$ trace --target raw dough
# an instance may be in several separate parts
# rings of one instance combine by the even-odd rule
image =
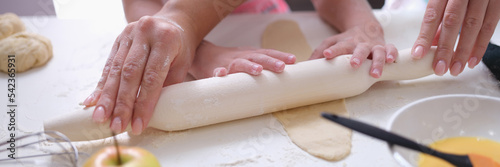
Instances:
[[[261,45],[263,48],[272,49],[285,52],[295,54],[297,62],[308,60],[308,59],[312,53],[312,49],[307,42],[306,39],[301,31],[299,26],[296,22],[289,20],[278,20],[268,25],[263,34],[262,37]]]
[[[273,114],[284,127],[292,141],[293,142],[302,149],[310,154],[323,159],[336,161],[340,160],[349,155],[351,147],[351,130],[340,126],[321,117],[319,113],[324,112],[332,113],[343,116],[349,116],[349,115],[346,109],[344,99],[306,106],[273,113]]]
[[[351,143],[351,130],[321,118],[320,113],[326,111],[330,111],[337,114],[345,116],[349,116],[345,106],[344,99],[333,101],[296,108],[273,113],[285,129],[293,142],[302,149],[310,154],[323,159],[336,161],[344,158],[350,153]],[[269,25],[263,34],[261,47],[265,48],[274,49],[296,55],[298,62],[303,61],[308,59],[312,52],[311,48],[308,44],[297,23],[289,20],[279,20]]]
[[[25,30],[25,26],[18,16],[16,14],[10,13],[7,13],[0,15],[0,40],[5,38],[9,36],[18,32],[21,32]]]
[[[32,33],[26,32],[21,32],[10,36],[0,41],[0,70],[6,73],[8,68],[7,63],[8,59],[8,55],[15,55],[15,62],[16,72],[22,72],[34,67],[37,67],[43,65],[53,56],[52,47],[50,40],[40,35]]]

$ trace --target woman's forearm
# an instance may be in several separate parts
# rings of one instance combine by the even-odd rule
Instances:
[[[140,19],[141,17],[146,16],[151,16],[155,14],[162,9],[163,4],[162,0],[122,0],[124,12],[128,23],[136,21]]]

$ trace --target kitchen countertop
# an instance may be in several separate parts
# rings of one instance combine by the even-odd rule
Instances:
[[[164,166],[399,166],[392,157],[385,143],[355,132],[353,133],[351,154],[343,160],[336,162],[330,162],[311,156],[293,144],[277,120],[270,115],[265,115],[177,132],[166,132],[150,129],[140,136],[130,136],[126,133],[119,135],[121,141],[126,145],[135,145],[148,149],[156,155]],[[82,107],[78,105],[94,90],[114,40],[126,24],[120,20],[99,21],[87,20],[60,20],[53,17],[23,17],[29,31],[36,32],[51,39],[54,50],[54,57],[44,66],[16,75],[16,84],[18,107],[16,122],[20,133],[29,133],[43,130],[43,121],[61,114],[76,111]],[[376,83],[363,94],[346,99],[347,108],[353,118],[357,119],[385,128],[392,114],[403,106],[413,101],[430,96],[446,94],[474,94],[500,97],[498,83],[481,62],[475,69],[466,69],[460,76],[454,77],[448,74],[442,77],[433,75],[412,81],[388,81]],[[269,23],[279,19],[296,20],[312,48],[317,47],[323,39],[336,33],[312,11],[278,15],[233,15],[225,19],[207,36],[208,40],[223,46],[248,46],[259,47],[261,34]],[[399,50],[411,47],[418,34],[423,11],[388,12],[384,11],[374,11],[384,28],[387,43],[394,43]],[[82,151],[90,153],[94,152],[103,145],[110,145],[109,140],[76,143]],[[0,126],[0,141],[7,141],[7,124],[3,123]],[[8,75],[2,74],[0,86],[6,91]],[[0,96],[1,107],[6,106],[7,96]],[[8,122],[7,114],[1,114],[0,118],[1,122]],[[0,153],[0,159],[8,156]],[[48,159],[40,157],[40,161]],[[23,155],[22,149],[18,154]]]

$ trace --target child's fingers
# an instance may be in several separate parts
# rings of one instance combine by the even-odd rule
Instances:
[[[348,42],[341,42],[343,43],[338,43],[324,50],[323,54],[326,59],[332,59],[338,56],[346,54],[350,54],[354,52],[352,51],[355,50],[356,46],[354,43]]]
[[[226,68],[222,67],[217,67],[219,68],[215,68],[213,72],[213,77],[222,77],[228,75],[228,70]]]
[[[399,56],[398,53],[397,48],[392,44],[386,44],[385,47],[386,50],[385,50],[387,54],[386,55],[386,60],[385,58],[386,63],[394,63],[398,56]]]
[[[363,62],[363,61],[367,59],[367,58],[371,52],[371,50],[368,44],[362,43],[360,44],[357,45],[357,46],[352,53],[353,53],[353,57],[352,55],[350,62],[351,66],[355,68],[359,68]]]
[[[248,60],[261,65],[264,69],[269,70],[275,72],[281,72],[283,71],[285,67],[285,63],[284,62],[280,60],[264,54],[255,53],[257,54],[253,54],[249,55],[249,59]]]
[[[384,63],[386,61],[385,58],[387,54],[386,53],[384,46],[378,45],[377,45],[372,48],[372,65],[370,71],[370,75],[375,78],[380,78],[380,77],[382,74]]]
[[[257,52],[274,58],[280,60],[286,64],[294,64],[296,60],[296,56],[292,54],[279,51],[271,49],[260,49],[262,50],[258,50]]]
[[[258,64],[246,59],[244,59],[238,58],[240,59],[235,59],[229,66],[228,70],[228,74],[229,74],[240,72],[244,72],[253,75],[258,75],[262,72],[263,68],[262,65]]]
[[[332,46],[336,45],[337,41],[338,43],[338,39],[335,35],[324,40],[313,52],[310,58],[308,59],[310,60],[322,58],[324,57],[324,53],[325,49],[326,49]]]

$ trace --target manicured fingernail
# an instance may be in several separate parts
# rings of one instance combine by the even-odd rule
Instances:
[[[446,72],[446,65],[444,61],[443,60],[439,60],[437,64],[436,65],[435,70],[435,74],[441,76],[445,74]]]
[[[414,51],[412,55],[413,58],[418,59],[422,58],[423,56],[423,47],[421,46],[417,46]]]
[[[85,99],[83,103],[83,105],[88,106],[90,105],[93,100],[94,96],[93,92],[92,94]]]
[[[360,66],[361,62],[359,58],[353,58],[351,64],[354,68],[358,68]]]
[[[93,115],[93,120],[96,122],[100,123],[104,122],[105,118],[105,111],[103,107],[101,106],[100,106],[96,108]]]
[[[259,74],[258,69],[261,67],[258,65],[253,65],[252,68],[252,74],[257,75]]]
[[[331,56],[332,55],[332,51],[328,49],[326,49],[326,51],[325,49],[323,53],[325,57]]]
[[[478,59],[475,57],[471,57],[473,58],[470,58],[468,62],[468,66],[470,69],[474,68],[477,64],[478,63]]]
[[[133,121],[132,130],[132,134],[135,135],[140,135],[142,133],[143,127],[143,122],[141,118],[136,118],[134,122]]]
[[[393,55],[389,55],[387,56],[388,62],[394,62],[394,56]]]
[[[119,117],[115,117],[112,122],[111,125],[111,127],[110,127],[113,132],[117,133],[121,133],[122,129],[122,123],[120,118]]]
[[[296,59],[294,55],[290,55],[292,56],[288,56],[287,61],[288,63],[292,63],[295,62],[295,58]]]
[[[455,62],[452,66],[452,68],[450,70],[450,74],[454,76],[456,76],[461,72],[462,64],[461,62]]]
[[[215,73],[215,77],[220,77],[220,70],[217,70]]]
[[[277,61],[275,64],[276,69],[279,71],[281,71],[283,68],[285,64],[285,63],[281,61]]]
[[[373,69],[372,72],[372,76],[375,78],[380,78],[381,74],[379,69]]]

